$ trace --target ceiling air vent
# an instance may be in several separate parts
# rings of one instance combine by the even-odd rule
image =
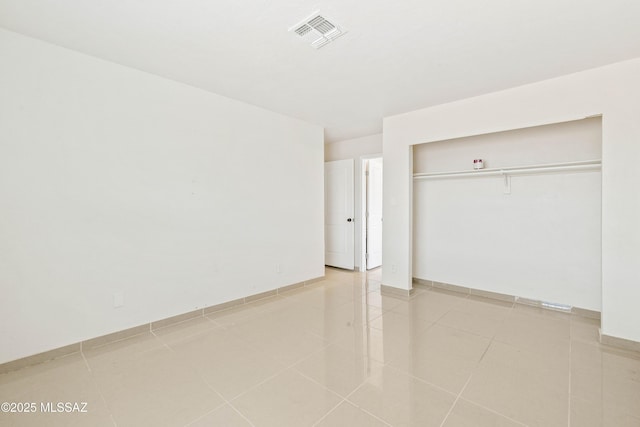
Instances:
[[[314,48],[319,49],[347,32],[342,29],[336,23],[329,20],[318,12],[316,12],[304,20],[289,29],[289,31],[295,32],[298,36],[311,44]]]

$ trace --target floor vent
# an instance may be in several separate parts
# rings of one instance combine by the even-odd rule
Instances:
[[[289,31],[293,32],[303,39],[311,44],[314,48],[318,49],[326,45],[347,32],[341,27],[318,12],[317,12],[290,28]]]

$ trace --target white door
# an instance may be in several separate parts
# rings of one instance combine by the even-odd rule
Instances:
[[[367,269],[375,268],[382,265],[382,211],[383,165],[382,158],[368,160],[367,187],[367,226],[366,251]]]
[[[353,270],[354,265],[354,159],[325,162],[325,265]]]

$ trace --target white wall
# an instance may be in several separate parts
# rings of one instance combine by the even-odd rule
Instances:
[[[93,337],[323,275],[323,128],[167,80],[5,31],[0,31],[0,288],[1,363]],[[125,307],[114,309],[113,298],[115,292],[124,292]]]
[[[602,170],[602,329],[604,334],[640,342],[640,311],[637,303],[640,299],[640,194],[637,189],[640,176],[637,160],[640,156],[640,58],[520,87],[386,118],[384,122],[383,148],[385,167],[385,205],[384,252],[385,266],[393,267],[383,269],[383,284],[409,290],[411,284],[412,262],[412,175],[411,146],[416,144],[580,119],[597,114],[603,114]]]
[[[435,173],[439,172],[473,170],[473,159],[483,158],[485,168],[496,168],[601,159],[602,153],[602,121],[601,116],[587,119],[474,136],[433,142],[414,146],[414,173]]]
[[[600,311],[601,307],[601,175],[599,171],[512,175],[509,194],[504,194],[504,178],[500,176],[484,176],[414,181],[414,242],[413,265],[414,277]],[[486,167],[493,168],[601,159],[601,119],[584,120],[423,144],[414,146],[414,172],[424,173],[472,170],[472,158],[483,158]]]
[[[382,154],[382,134],[375,134],[369,136],[336,142],[326,143],[324,147],[325,157],[325,161],[341,160],[353,158],[357,160],[364,155]]]
[[[363,217],[363,207],[366,202],[366,195],[362,190],[364,183],[362,177],[362,159],[382,154],[382,133],[369,136],[325,144],[325,161],[329,161],[350,159],[354,159],[354,175],[355,190],[354,194],[355,206],[355,216],[360,219],[355,228],[355,245],[354,249],[355,255],[355,261],[354,263],[356,270],[365,271],[366,267],[364,259],[365,235]]]

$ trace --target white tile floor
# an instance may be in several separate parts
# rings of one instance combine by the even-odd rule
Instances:
[[[588,319],[444,291],[422,290],[408,302],[380,295],[380,270],[364,274],[327,269],[326,280],[309,287],[185,322],[130,339],[0,376],[0,402],[65,402],[88,402],[87,413],[0,413],[0,426],[343,426],[347,427],[368,426],[640,426],[640,355],[603,346],[597,342],[597,323]]]

